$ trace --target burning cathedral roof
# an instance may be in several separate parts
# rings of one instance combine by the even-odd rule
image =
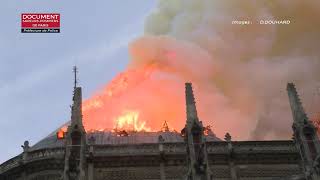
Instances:
[[[184,143],[184,139],[180,132],[172,131],[168,131],[148,132],[144,131],[136,132],[129,132],[125,135],[120,132],[104,131],[92,131],[87,133],[86,135],[88,143],[94,139],[94,145],[119,145],[142,144],[151,144],[159,142],[159,136],[161,135],[164,140],[164,143]],[[59,139],[57,135],[59,129],[45,138],[41,140],[33,146],[31,147],[30,151],[48,148],[64,147],[65,143],[65,139],[63,138]],[[206,134],[206,140],[210,142],[215,141],[222,141],[217,137],[216,137],[214,133],[210,132],[210,133]]]
[[[81,87],[77,87],[77,70],[75,66],[74,73],[75,71],[75,78],[74,95],[73,100],[71,121],[65,124],[31,147],[30,151],[49,148],[64,147],[66,143],[65,138],[70,128],[78,128],[81,130],[85,131],[86,140],[89,144],[98,145],[119,145],[142,144],[152,144],[159,143],[160,137],[162,142],[167,143],[184,143],[184,135],[183,130],[180,132],[169,128],[167,121],[164,122],[160,131],[153,130],[145,125],[145,122],[138,121],[138,115],[134,112],[128,112],[122,116],[118,117],[114,127],[110,129],[85,129],[82,123],[90,122],[90,117],[86,116],[83,118],[87,118],[86,121],[82,122],[82,111],[83,107],[82,102]],[[186,83],[186,92],[187,114],[193,114],[194,118],[200,123],[197,116],[191,83]],[[210,126],[203,127],[205,137],[207,142],[217,141],[221,141],[212,131]],[[189,107],[191,102],[194,107],[191,110]]]

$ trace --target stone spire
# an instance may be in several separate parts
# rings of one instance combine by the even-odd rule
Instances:
[[[74,76],[74,89],[76,89],[77,85],[78,81],[77,83],[77,77],[78,69],[75,65],[73,68]]]
[[[187,143],[188,163],[188,173],[186,179],[189,180],[209,180],[211,179],[210,175],[210,171],[208,162],[208,158],[204,134],[204,129],[201,121],[199,121],[196,108],[194,94],[193,96],[192,83],[185,83],[186,106],[187,120],[185,128],[182,130],[185,134],[185,142]]]
[[[167,121],[164,121],[163,125],[161,129],[162,132],[169,132],[170,130],[169,129],[169,125],[168,127]]]
[[[73,102],[71,116],[71,127],[73,128],[76,126],[82,130],[84,130],[82,120],[82,92],[81,87],[78,87],[77,84],[77,73],[78,71],[76,66],[75,65],[73,69],[74,75],[74,85],[73,98]]]
[[[193,96],[192,84],[190,83],[186,83],[185,86],[186,105],[187,118],[187,122],[189,123],[194,122],[199,123],[199,121],[196,108],[194,94]]]
[[[71,113],[71,126],[74,128],[75,125],[78,125],[79,128],[83,128],[82,117],[82,92],[81,87],[77,87],[74,89],[73,102]]]
[[[86,133],[82,121],[82,96],[81,87],[77,87],[77,69],[78,68],[74,67],[74,78],[75,76],[74,84],[73,99],[73,103],[71,107],[71,123],[68,127],[67,132],[66,142],[65,161],[65,165],[64,169],[63,180],[85,180],[86,177],[85,168],[86,159],[85,161],[86,138]]]
[[[296,90],[295,85],[292,83],[288,83],[287,88],[290,104],[291,107],[294,120],[294,123],[304,123],[304,121],[308,121],[308,118],[305,112],[298,94]]]
[[[288,83],[287,88],[289,99],[293,117],[294,122],[292,127],[294,132],[294,138],[296,146],[300,153],[303,165],[305,176],[307,180],[320,180],[320,148],[319,139],[316,132],[316,129],[312,122],[308,118],[304,110],[295,87],[293,83]]]

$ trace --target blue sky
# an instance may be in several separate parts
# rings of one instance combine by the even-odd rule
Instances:
[[[125,68],[128,62],[128,43],[143,33],[143,23],[145,18],[155,6],[155,0],[111,0],[105,1],[93,0],[89,1],[23,0],[1,0],[0,5],[0,121],[0,163],[22,152],[21,146],[25,140],[30,140],[31,146],[64,123],[70,118],[70,105],[72,101],[72,67],[75,63],[79,68],[79,73],[80,84],[83,88],[83,95],[86,99],[97,89],[104,85]],[[20,34],[20,13],[56,12],[61,14],[61,34]]]

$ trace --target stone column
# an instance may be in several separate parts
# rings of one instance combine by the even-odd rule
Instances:
[[[232,155],[233,153],[233,149],[232,145],[231,136],[228,132],[227,134],[226,132],[225,139],[228,144],[228,161],[230,172],[231,178],[232,180],[236,180],[238,179],[236,169],[235,163],[234,163]]]
[[[26,162],[28,158],[28,153],[30,148],[29,143],[29,141],[25,141],[23,146],[22,144],[21,146],[23,149],[22,159],[22,163],[23,165],[21,166],[25,166]],[[23,173],[22,171],[21,177],[23,180],[27,180],[27,178],[28,180],[27,175],[25,171],[25,168],[23,168]]]
[[[94,180],[94,161],[93,163],[94,156],[93,158],[94,149],[93,145],[95,144],[95,138],[92,136],[89,140],[90,147],[89,148],[88,166],[88,180]]]
[[[159,145],[160,159],[160,180],[164,180],[166,179],[165,174],[165,166],[164,162],[165,164],[164,151],[163,144],[164,140],[162,136],[160,134],[158,141],[159,141]]]

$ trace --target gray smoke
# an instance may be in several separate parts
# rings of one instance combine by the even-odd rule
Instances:
[[[164,49],[170,42],[174,42],[174,46],[184,46],[189,43],[187,50],[192,52],[185,53],[183,47],[175,52],[179,54],[193,54],[190,61],[187,56],[175,63],[167,64],[165,66],[174,66],[180,77],[185,77],[186,70],[194,69],[197,78],[193,79],[199,90],[199,98],[204,100],[199,102],[200,116],[211,119],[215,130],[220,137],[228,130],[235,137],[239,139],[282,139],[291,137],[291,128],[292,118],[286,92],[286,82],[295,82],[308,112],[316,112],[319,104],[316,93],[320,81],[320,50],[320,1],[313,0],[307,1],[294,0],[272,1],[263,0],[257,1],[240,1],[232,0],[228,1],[214,0],[160,0],[157,8],[147,19],[145,25],[145,36],[133,43],[132,49],[139,49],[157,52]],[[275,24],[263,25],[259,24],[260,20],[290,20],[290,24]],[[151,61],[141,61],[142,57],[132,50],[133,64],[137,65],[149,63]],[[249,20],[253,24],[245,25],[231,24],[236,20]],[[157,44],[153,47],[141,46],[141,41],[146,41],[150,44]],[[162,58],[154,55],[152,61],[161,61]],[[210,121],[204,119],[205,123]]]

